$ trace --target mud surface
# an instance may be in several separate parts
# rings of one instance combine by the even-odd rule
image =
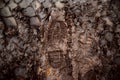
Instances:
[[[120,0],[0,0],[0,80],[120,80]]]

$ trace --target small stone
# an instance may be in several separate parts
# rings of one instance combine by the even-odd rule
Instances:
[[[52,5],[50,1],[48,0],[46,0],[43,4],[44,7],[46,8],[50,8]]]
[[[8,5],[12,11],[14,9],[17,7],[17,4],[12,1],[10,1]]]
[[[37,35],[37,30],[35,29],[33,29],[33,34],[36,35]]]
[[[99,11],[98,11],[95,16],[96,17],[100,17],[101,15]]]
[[[46,14],[44,12],[40,12],[39,15],[39,16],[41,19],[45,18]]]
[[[97,26],[98,31],[103,31],[104,30],[103,26],[105,25],[103,24],[98,24],[98,28]]]
[[[107,2],[107,0],[102,0],[103,3]]]
[[[12,37],[11,40],[12,41],[15,43],[20,43],[18,38],[16,37]]]
[[[118,65],[120,65],[120,57],[116,57],[115,59],[115,63]]]
[[[112,56],[113,52],[112,54],[112,51],[108,50],[107,52],[107,56]]]
[[[11,0],[4,0],[6,3],[10,1]]]
[[[0,50],[2,51],[4,49],[4,45],[3,45],[5,41],[2,39],[0,39]]]
[[[0,39],[0,43],[1,45],[4,44],[5,40],[4,42],[4,39]]]
[[[87,37],[86,33],[81,35],[80,36],[79,41],[83,43],[86,43],[87,41]]]
[[[4,23],[0,21],[0,30],[4,30]]]
[[[18,5],[22,8],[24,8],[28,7],[33,0],[24,0]]]
[[[113,39],[113,34],[109,32],[108,31],[105,35],[105,38],[106,40],[111,42]]]
[[[103,46],[107,44],[107,41],[104,39],[102,39],[101,42],[101,46]]]
[[[4,31],[0,30],[0,38],[3,38],[3,33],[2,32]]]
[[[5,5],[5,3],[1,0],[0,1],[0,8],[3,8]]]
[[[114,31],[120,33],[120,24],[118,24],[116,28],[116,31]]]
[[[26,74],[27,72],[25,68],[19,67],[21,68],[16,68],[14,72],[16,76],[26,77]]]
[[[14,18],[15,17],[10,17],[8,18],[4,18],[4,23],[5,21],[6,26],[13,26],[13,27],[17,26],[17,24]]]
[[[78,0],[81,4],[87,2],[87,0]]]
[[[60,9],[62,9],[64,6],[64,4],[59,1],[58,0],[55,4],[56,7]]]
[[[98,1],[92,1],[92,6],[95,7],[97,6]]]
[[[38,1],[34,1],[32,4],[32,6],[34,9],[35,10],[36,10],[41,7],[41,5]]]
[[[12,41],[11,43],[11,39],[9,43],[6,47],[6,49],[12,51],[15,49],[15,45]]]
[[[30,25],[35,26],[40,26],[40,22],[38,18],[36,17],[32,17],[30,20]]]
[[[35,16],[35,12],[33,8],[31,7],[26,8],[23,12],[24,14],[25,15],[30,17]]]
[[[16,3],[18,3],[22,0],[15,0]]]
[[[58,0],[52,0],[52,2],[56,2]]]
[[[65,15],[64,17],[65,12],[64,11],[60,11],[59,13],[59,17],[56,19],[59,21],[65,21]]]
[[[11,13],[8,7],[4,7],[3,10],[2,8],[0,12],[1,16],[7,17],[12,15],[11,14]]]
[[[44,2],[46,0],[39,0],[40,3]]]
[[[113,24],[111,20],[107,17],[103,18],[103,20],[107,22],[105,23],[110,26],[113,26]]]
[[[51,19],[54,20],[61,21],[65,21],[64,17],[65,11],[60,11],[56,8],[53,8],[51,14]]]
[[[4,46],[0,44],[0,50],[2,51],[4,48]]]

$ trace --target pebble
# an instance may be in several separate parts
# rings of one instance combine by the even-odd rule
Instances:
[[[27,8],[33,0],[24,0],[18,5],[22,8]]]
[[[8,7],[4,7],[3,10],[2,8],[0,12],[1,16],[7,17],[12,15],[11,14],[11,13]]]
[[[18,3],[22,0],[15,0],[16,3]]]
[[[120,65],[120,57],[116,57],[115,59],[115,63],[118,65]]]
[[[14,43],[10,40],[9,44],[6,46],[7,50],[13,51],[15,48],[16,47]]]
[[[0,30],[3,30],[4,28],[4,24],[1,20],[0,22]]]
[[[11,0],[4,0],[6,3],[10,1]]]
[[[100,17],[101,15],[99,11],[95,14],[95,17]]]
[[[25,68],[19,67],[21,68],[16,68],[14,72],[16,76],[19,76],[26,77],[26,73],[27,73]]]
[[[107,52],[107,56],[112,56],[113,52],[112,54],[112,51],[108,50]]]
[[[30,25],[35,26],[40,26],[40,22],[38,18],[39,17],[34,17],[30,18]]]
[[[34,1],[32,4],[32,6],[34,9],[35,10],[36,10],[41,7],[41,5],[38,1]]]
[[[115,31],[116,32],[120,33],[120,24],[118,24]]]
[[[108,31],[105,35],[105,38],[106,40],[111,42],[113,39],[113,34],[109,32]]]
[[[5,21],[6,26],[13,26],[13,27],[17,26],[17,24],[14,18],[15,17],[10,17],[8,18],[4,18],[4,23]]]
[[[119,47],[120,45],[120,39],[117,40]]]
[[[80,36],[79,40],[83,43],[86,43],[87,37],[86,33],[81,35]]]
[[[110,26],[113,26],[113,22],[107,17],[103,18],[103,20],[107,22],[105,23]]]
[[[62,12],[59,12],[59,17],[56,19],[59,21],[65,21],[65,19],[64,12],[60,11]]]
[[[8,5],[12,11],[14,9],[18,6],[17,5],[15,2],[11,1],[10,1]]]
[[[64,19],[65,15],[64,17],[65,11],[61,11],[63,10],[59,11],[57,8],[53,8],[51,13],[51,17],[54,21],[55,18],[57,21],[65,21],[65,17]]]
[[[58,0],[55,4],[56,7],[60,9],[62,9],[64,6],[64,4],[59,1]]]
[[[98,24],[98,28],[97,26],[98,31],[103,31],[104,30],[103,26],[105,25],[103,24]]]
[[[0,8],[3,8],[5,5],[5,3],[1,0],[0,1]]]
[[[50,1],[48,0],[46,0],[43,4],[44,7],[46,8],[50,8],[52,5]]]
[[[3,43],[4,45],[4,40],[2,39],[0,39],[0,51],[4,50],[4,46]]]
[[[81,4],[87,2],[87,0],[81,0],[77,0],[77,3],[79,1]]]
[[[25,13],[23,14],[30,17],[35,16],[35,12],[33,8],[31,7],[27,7],[29,8],[24,9],[23,13]]]
[[[20,43],[17,37],[12,37],[11,40],[12,41],[15,43]]]
[[[39,0],[40,3],[44,2],[46,0]]]
[[[102,39],[101,42],[101,46],[103,46],[107,44],[107,41],[104,39]]]
[[[39,15],[39,16],[41,19],[45,18],[46,14],[44,12],[40,12]]]
[[[0,30],[0,38],[3,38],[3,32],[4,31]]]

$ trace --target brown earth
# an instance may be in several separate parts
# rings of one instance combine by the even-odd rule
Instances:
[[[120,0],[0,0],[0,80],[120,80],[120,14]]]

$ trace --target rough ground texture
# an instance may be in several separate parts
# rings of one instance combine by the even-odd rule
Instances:
[[[0,80],[120,80],[120,0],[0,0]]]

